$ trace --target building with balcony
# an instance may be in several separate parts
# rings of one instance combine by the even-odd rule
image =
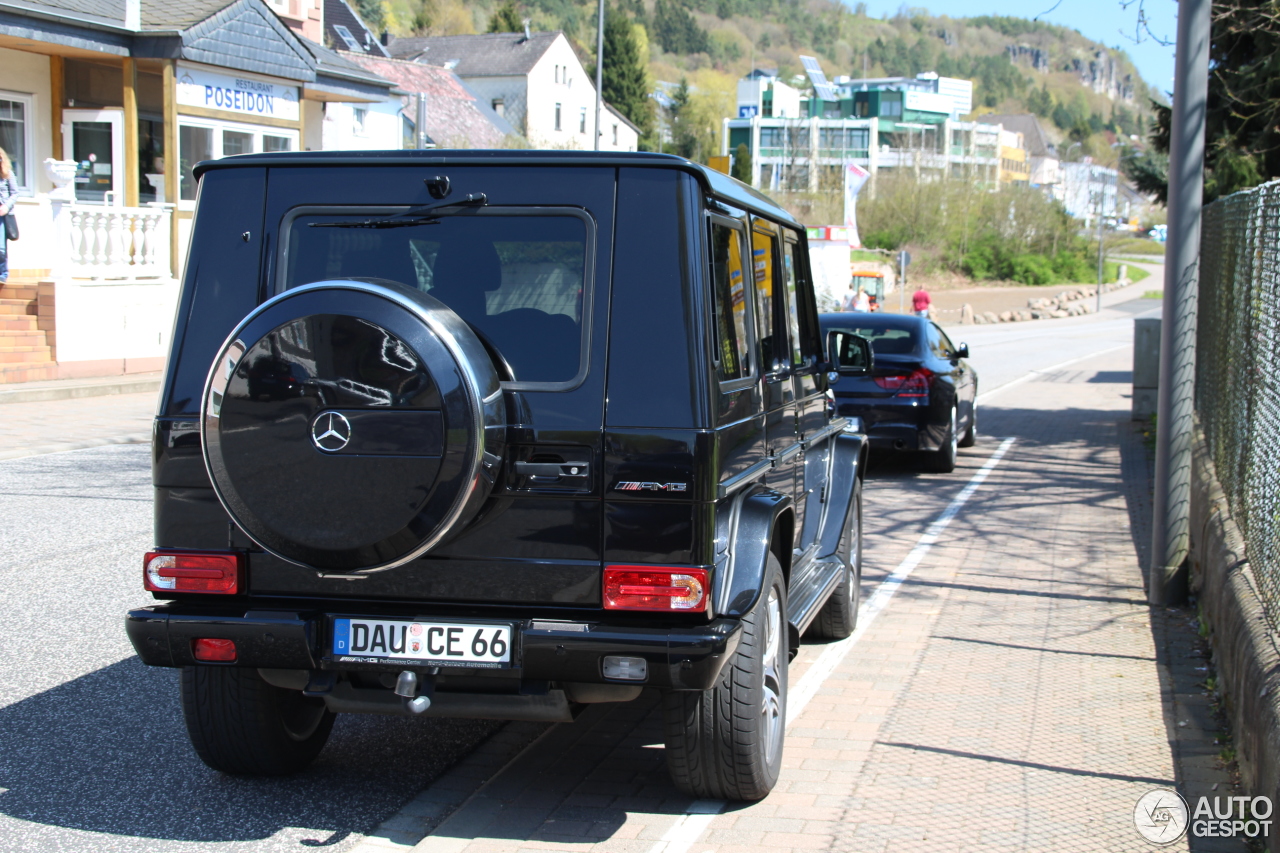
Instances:
[[[182,262],[198,187],[191,171],[196,162],[237,154],[318,148],[325,144],[325,119],[332,104],[363,111],[370,147],[401,147],[400,96],[391,83],[319,43],[324,37],[322,0],[190,0],[184,3],[145,3],[140,0],[31,0],[0,9],[0,145],[11,155],[20,192],[16,208],[22,239],[8,244],[10,280],[0,292],[0,383],[157,370],[167,354]]]

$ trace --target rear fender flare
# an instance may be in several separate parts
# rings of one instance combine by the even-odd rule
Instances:
[[[777,491],[757,487],[746,490],[719,511],[725,514],[716,522],[727,542],[727,553],[722,556],[724,571],[717,571],[713,591],[716,615],[740,617],[749,612],[760,596],[775,531],[779,526],[794,530],[794,511],[791,498]],[[788,542],[779,557],[785,573],[789,572],[790,546]]]
[[[819,560],[830,559],[838,551],[840,538],[850,506],[856,480],[864,477],[870,445],[865,435],[861,433],[845,432],[834,437],[832,447],[832,460],[829,481],[829,498],[824,525],[820,534]]]

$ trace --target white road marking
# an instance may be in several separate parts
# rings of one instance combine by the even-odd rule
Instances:
[[[860,607],[857,626],[849,637],[829,644],[787,696],[787,727],[791,726],[828,678],[845,659],[903,584],[923,560],[958,513],[992,472],[1015,442],[1016,438],[1010,437],[1003,440],[987,461],[933,522],[928,526],[911,551]],[[647,853],[683,853],[692,847],[727,805],[725,801],[698,800],[683,814]]]
[[[698,800],[691,804],[684,815],[678,818],[658,842],[650,849],[649,853],[685,853],[710,826],[715,817],[720,814],[727,805],[725,801],[707,800]]]
[[[983,402],[988,398],[993,395],[1032,380],[1041,375],[1056,371],[1081,361],[1122,349],[1130,348],[1132,344],[1126,343],[1071,359],[1043,368],[1031,370],[1019,377],[977,395],[976,402]]]

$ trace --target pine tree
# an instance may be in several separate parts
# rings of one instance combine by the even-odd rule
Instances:
[[[654,8],[654,35],[664,51],[675,54],[707,52],[709,47],[708,33],[701,28],[688,10],[682,5],[681,0],[656,0]]]
[[[488,33],[500,33],[505,32],[514,33],[523,31],[523,23],[520,17],[518,8],[514,0],[508,0],[495,11],[489,20]]]
[[[369,29],[376,33],[386,29],[385,17],[380,0],[356,0],[356,10],[359,16]]]
[[[641,57],[632,24],[618,9],[606,14],[602,78],[602,98],[639,128],[642,137],[647,137],[652,133],[653,117],[645,60]]]

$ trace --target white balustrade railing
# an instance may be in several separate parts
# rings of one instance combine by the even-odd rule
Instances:
[[[170,276],[169,251],[169,230],[172,226],[170,209],[166,207],[126,207],[79,205],[69,205],[68,248],[73,277],[85,277],[102,279],[163,277]]]

